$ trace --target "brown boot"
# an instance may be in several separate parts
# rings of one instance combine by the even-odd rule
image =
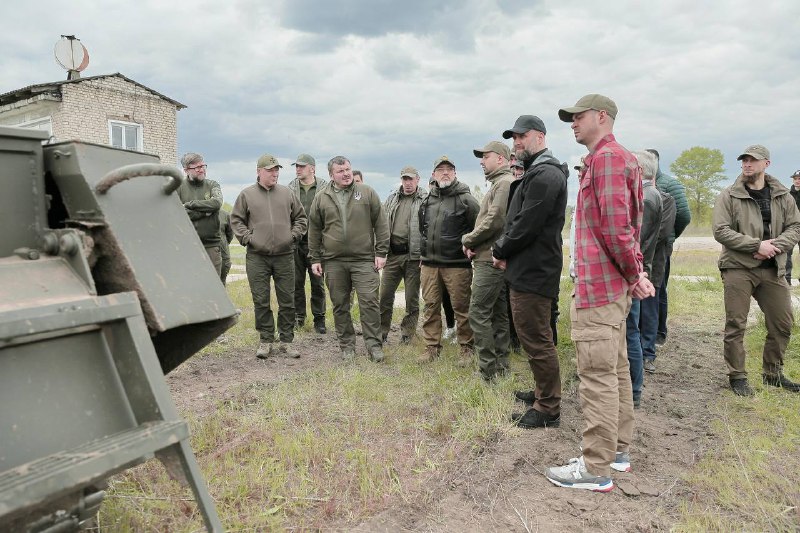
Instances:
[[[474,356],[474,352],[471,346],[465,345],[460,345],[459,351],[459,355],[457,363],[457,367],[464,368],[468,367],[473,364]]]
[[[439,355],[439,348],[436,346],[427,346],[424,353],[419,357],[418,361],[420,364],[424,364],[433,362]]]

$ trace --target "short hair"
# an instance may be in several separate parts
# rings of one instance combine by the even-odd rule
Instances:
[[[659,152],[656,149],[652,148],[648,148],[650,149],[646,149],[645,151],[650,153],[655,156],[656,160],[660,160],[660,156]]]
[[[327,166],[329,175],[333,175],[332,174],[333,165],[343,165],[347,163],[350,163],[349,159],[348,159],[343,156],[336,156],[329,160]]]
[[[204,160],[202,155],[197,153],[189,152],[184,154],[181,159],[181,163],[183,168],[187,168],[191,165],[195,163],[201,162]]]
[[[633,153],[637,158],[642,169],[644,179],[650,179],[655,178],[658,171],[658,161],[655,155],[648,151],[637,151]]]
[[[353,176],[355,176],[357,175],[361,177],[363,181],[363,175],[361,171],[359,170],[353,170],[352,172]]]

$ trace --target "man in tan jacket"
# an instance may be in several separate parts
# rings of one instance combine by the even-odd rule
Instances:
[[[723,246],[718,263],[723,281],[726,318],[724,337],[724,353],[731,388],[738,396],[751,396],[755,393],[749,386],[745,364],[746,354],[743,343],[751,297],[755,298],[765,317],[767,335],[762,357],[762,383],[800,393],[800,385],[786,378],[782,372],[783,360],[793,324],[790,290],[785,278],[786,258],[800,238],[800,213],[788,189],[764,171],[770,164],[770,152],[763,145],[751,145],[737,159],[742,163],[742,172],[733,184],[718,195],[713,212],[713,231],[715,239]]]
[[[255,326],[260,335],[260,343],[255,356],[264,360],[275,354],[296,358],[300,354],[292,348],[295,316],[294,299],[294,249],[307,228],[307,217],[298,197],[287,187],[277,183],[281,166],[275,157],[265,153],[257,162],[257,183],[246,188],[238,195],[231,214],[231,226],[237,239],[246,249],[246,271],[254,304]],[[273,314],[270,307],[270,278],[274,283],[279,308],[278,317],[279,345],[275,345],[275,327]]]
[[[463,249],[466,256],[473,261],[473,274],[469,318],[474,337],[474,349],[483,381],[489,382],[497,375],[504,375],[509,369],[509,327],[504,272],[492,265],[492,245],[502,234],[505,226],[510,185],[514,179],[509,166],[510,148],[500,141],[491,141],[484,148],[473,150],[475,156],[481,159],[480,165],[491,188],[483,197],[473,230],[462,236]]]

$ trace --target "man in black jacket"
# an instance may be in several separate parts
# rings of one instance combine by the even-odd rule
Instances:
[[[513,138],[517,159],[523,162],[525,171],[522,178],[512,183],[505,231],[493,246],[494,265],[506,270],[506,279],[509,285],[513,318],[522,345],[527,355],[536,385],[534,392],[530,397],[520,399],[532,401],[533,405],[525,414],[513,414],[512,418],[520,427],[533,428],[559,425],[561,392],[560,369],[550,323],[551,307],[558,298],[560,278],[563,263],[561,234],[565,221],[568,170],[566,164],[560,163],[546,146],[546,127],[541,119],[530,114],[518,117],[513,128],[502,133],[504,138]]]

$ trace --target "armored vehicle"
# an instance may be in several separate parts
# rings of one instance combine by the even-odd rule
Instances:
[[[162,461],[170,475],[190,485],[208,530],[221,530],[221,525],[191,449],[187,424],[178,415],[163,377],[235,323],[238,316],[175,192],[183,177],[178,168],[160,164],[155,156],[76,141],[43,145],[46,133],[0,126],[0,210],[2,221],[0,236],[0,523],[1,531],[70,531],[82,528],[97,515],[107,478],[155,456]]]

